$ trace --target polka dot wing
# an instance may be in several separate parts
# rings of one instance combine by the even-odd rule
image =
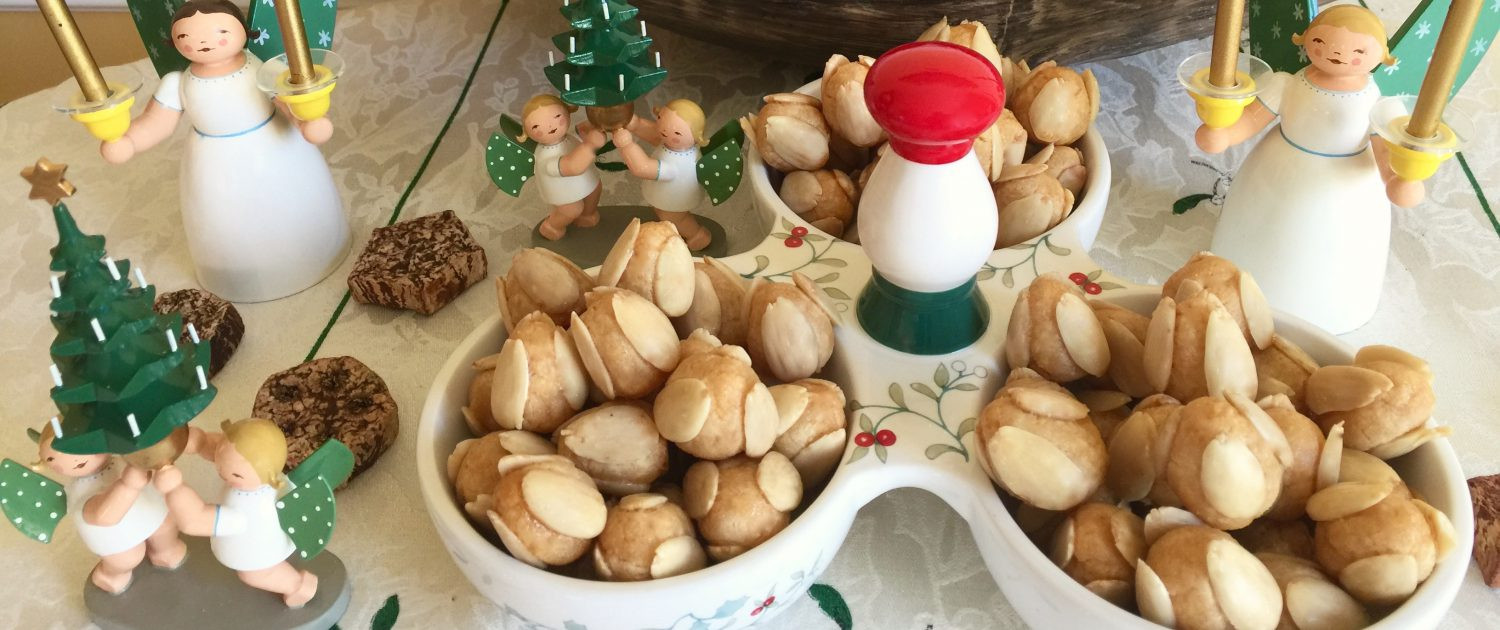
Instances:
[[[5,459],[0,464],[0,505],[8,522],[30,539],[45,543],[50,542],[57,526],[66,513],[66,498],[62,485],[10,459]]]
[[[709,143],[697,166],[699,182],[708,194],[712,205],[719,205],[728,200],[740,185],[742,174],[742,161],[741,150],[744,138],[743,132],[737,121],[730,121],[710,138]]]
[[[505,193],[514,197],[519,196],[522,186],[534,175],[534,141],[526,140],[524,144],[516,141],[521,132],[520,124],[507,116],[502,116],[500,120],[500,131],[492,135],[486,146],[486,169],[495,185]]]
[[[353,467],[353,453],[341,442],[331,439],[311,455],[289,475],[290,487],[277,501],[279,523],[297,548],[297,557],[304,559],[316,556],[328,545],[336,522],[336,505],[332,489],[347,480]]]

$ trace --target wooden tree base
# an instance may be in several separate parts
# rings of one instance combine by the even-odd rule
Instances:
[[[555,241],[540,236],[540,220],[532,231],[531,246],[550,250],[570,260],[584,269],[599,266],[632,219],[638,218],[644,223],[658,220],[650,206],[599,206],[601,220],[598,225],[588,228],[570,226],[562,238]],[[700,214],[697,218],[698,222],[711,233],[712,241],[705,249],[693,252],[693,256],[708,256],[718,258],[727,255],[728,239],[724,228],[718,223]]]
[[[116,596],[104,592],[85,577],[84,601],[93,622],[104,630],[200,630],[207,627],[222,630],[324,630],[336,624],[347,609],[351,593],[351,583],[345,567],[338,557],[326,551],[307,562],[291,561],[294,566],[312,571],[319,579],[317,595],[300,609],[288,609],[278,595],[255,589],[242,583],[233,571],[221,565],[213,555],[207,538],[186,537],[188,555],[182,566],[173,571],[157,568],[145,562],[135,570],[133,584],[124,592]]]

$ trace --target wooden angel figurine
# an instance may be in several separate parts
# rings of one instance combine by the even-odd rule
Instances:
[[[1212,252],[1229,259],[1256,278],[1271,303],[1336,334],[1353,331],[1373,317],[1380,295],[1389,247],[1391,202],[1406,208],[1422,201],[1423,184],[1394,178],[1382,143],[1371,143],[1371,111],[1381,94],[1370,73],[1380,63],[1393,64],[1381,20],[1372,12],[1357,5],[1338,5],[1323,10],[1293,42],[1301,46],[1310,64],[1295,74],[1274,73],[1259,80],[1262,90],[1237,123],[1219,130],[1200,125],[1195,138],[1200,149],[1215,154],[1251,138],[1280,118],[1280,123],[1260,140],[1235,177],[1213,237]]]
[[[174,466],[167,466],[155,473],[154,484],[165,495],[167,504],[185,534],[210,537],[212,552],[222,565],[237,572],[241,580],[248,585],[280,595],[288,607],[296,608],[306,604],[317,593],[318,577],[310,572],[293,567],[287,560],[299,548],[282,524],[278,503],[286,484],[281,473],[286,460],[286,440],[281,431],[270,420],[250,419],[237,422],[224,422],[222,437],[211,438],[210,447],[201,449],[199,454],[212,461],[226,486],[221,504],[208,504],[193,490],[183,484],[181,471]]]
[[[326,117],[299,122],[257,87],[256,75],[262,61],[246,52],[247,28],[242,10],[227,0],[187,0],[172,16],[171,43],[190,63],[185,71],[166,73],[144,113],[134,121],[123,138],[101,144],[101,153],[108,162],[120,164],[168,139],[185,116],[191,127],[180,175],[180,202],[189,249],[201,284],[207,290],[235,302],[267,301],[294,294],[317,283],[335,269],[349,248],[349,229],[332,176],[318,146],[332,137],[332,124]]]
[[[120,594],[132,584],[133,571],[145,558],[158,567],[174,569],[182,564],[187,551],[161,494],[149,484],[150,472],[128,465],[122,458],[109,454],[74,455],[53,450],[54,429],[49,426],[40,433],[30,432],[38,440],[40,464],[68,480],[65,488],[8,459],[0,467],[0,491],[7,519],[28,536],[47,543],[63,515],[71,513],[82,542],[101,559],[90,574],[91,583],[107,593]]]
[[[722,203],[735,191],[741,174],[739,148],[743,133],[736,122],[732,122],[714,135],[713,142],[704,137],[705,115],[699,105],[687,99],[676,99],[655,110],[656,121],[652,122],[634,117],[629,125],[614,132],[613,141],[630,173],[643,181],[642,194],[659,219],[673,223],[691,251],[705,249],[711,242],[711,233],[699,224],[693,213],[702,203],[706,189],[714,206]],[[636,142],[638,136],[640,141],[658,148],[649,156]]]
[[[537,180],[543,200],[554,208],[537,229],[548,240],[561,240],[570,225],[586,228],[596,226],[600,220],[598,206],[602,188],[598,170],[594,164],[598,151],[608,143],[604,134],[586,121],[577,125],[577,137],[569,133],[570,115],[578,109],[554,95],[544,93],[532,97],[525,105],[519,127],[509,118],[501,117],[502,133],[492,137],[487,150],[487,169],[498,188],[513,196],[519,195],[520,187],[529,179]]]

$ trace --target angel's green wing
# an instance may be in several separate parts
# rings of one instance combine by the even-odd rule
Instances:
[[[60,484],[10,459],[4,459],[0,464],[0,505],[7,520],[18,530],[29,538],[46,543],[51,541],[56,527],[66,513],[66,496]]]
[[[529,139],[523,142],[517,142],[515,138],[520,137],[522,130],[521,124],[508,116],[502,115],[499,122],[500,131],[491,136],[486,149],[486,168],[494,184],[502,191],[514,197],[519,195],[521,188],[534,174],[534,159],[535,141]]]
[[[1390,41],[1391,54],[1396,60],[1395,64],[1378,67],[1373,74],[1383,95],[1414,95],[1418,93],[1423,80],[1440,31],[1451,4],[1451,0],[1422,0]],[[1462,62],[1449,97],[1457,93],[1472,73],[1500,31],[1500,0],[1487,0],[1481,9],[1473,32],[1465,47]]]
[[[729,199],[740,185],[742,173],[742,160],[741,151],[744,138],[743,132],[737,121],[730,121],[712,136],[697,165],[699,182],[708,194],[713,205],[718,205]]]
[[[184,0],[127,0],[127,4],[140,37],[158,75],[186,69],[188,62],[170,42],[171,19]]]
[[[352,471],[354,460],[352,452],[338,440],[330,439],[288,475],[292,487],[277,501],[279,523],[292,540],[300,558],[310,558],[321,553],[331,538],[336,521],[336,505],[332,490],[346,481]]]
[[[1265,61],[1273,71],[1294,72],[1307,65],[1308,61],[1302,48],[1291,41],[1292,35],[1303,32],[1317,11],[1317,0],[1251,0],[1248,8],[1249,18],[1249,38],[1246,44],[1247,52]]]
[[[247,45],[248,50],[262,60],[267,60],[285,52],[282,36],[273,0],[250,0],[248,20],[252,36]],[[337,0],[299,0],[310,48],[331,49],[334,35]]]

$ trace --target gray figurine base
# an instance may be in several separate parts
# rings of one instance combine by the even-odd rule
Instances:
[[[601,221],[595,226],[588,228],[569,226],[567,232],[561,239],[554,241],[542,237],[539,232],[540,222],[532,230],[531,246],[550,250],[570,260],[585,270],[602,264],[605,257],[633,218],[638,218],[644,223],[658,220],[651,208],[644,206],[599,206]],[[706,256],[720,258],[727,255],[728,240],[724,229],[719,223],[701,215],[697,215],[698,222],[711,233],[712,240],[708,246],[702,250],[692,252],[694,257]]]
[[[222,630],[325,630],[336,624],[347,609],[351,594],[351,585],[345,566],[333,553],[326,551],[308,561],[291,560],[293,565],[313,572],[319,579],[317,595],[300,609],[287,609],[279,595],[244,585],[234,572],[221,565],[213,556],[206,538],[186,537],[188,555],[183,565],[175,570],[160,569],[145,562],[134,571],[134,581],[126,591],[118,595],[109,595],[85,579],[85,602],[94,623],[104,630],[200,630],[207,627]]]

